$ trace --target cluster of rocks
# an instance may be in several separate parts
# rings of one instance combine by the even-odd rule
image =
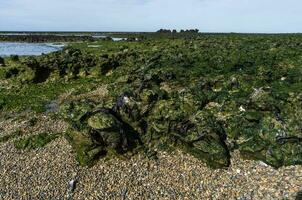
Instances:
[[[81,164],[88,164],[94,161],[97,157],[107,155],[108,153],[121,154],[128,152],[140,146],[147,151],[151,151],[161,145],[169,145],[174,143],[183,147],[184,149],[203,160],[213,167],[225,167],[229,165],[229,153],[226,145],[224,141],[226,138],[224,131],[220,123],[209,113],[201,111],[186,119],[190,114],[191,109],[190,106],[165,97],[164,91],[158,90],[151,90],[146,88],[136,93],[126,93],[122,95],[112,107],[100,107],[93,102],[89,102],[85,100],[70,103],[62,106],[62,113],[65,118],[71,122],[72,128],[68,133],[68,137],[77,153],[77,157]]]
[[[79,50],[70,48],[37,58],[29,58],[24,64],[34,72],[33,83],[42,83],[48,80],[66,78],[64,79],[85,78],[90,76],[107,77],[98,83],[101,86],[108,85],[108,95],[99,99],[68,99],[61,105],[60,114],[70,123],[71,128],[67,136],[77,154],[78,161],[83,165],[90,164],[99,158],[110,154],[115,155],[142,150],[152,157],[156,155],[156,151],[161,148],[179,148],[195,156],[214,168],[227,167],[230,163],[230,152],[238,149],[244,157],[251,159],[258,159],[277,168],[286,165],[302,164],[302,132],[301,59],[299,59],[299,43],[289,38],[288,43],[280,44],[271,40],[256,39],[252,46],[245,45],[250,43],[249,39],[227,42],[219,37],[214,40],[210,39],[201,41],[197,40],[193,41],[185,40],[168,45],[165,41],[145,44],[151,49],[136,50],[123,47],[120,51],[108,54],[93,55]],[[245,56],[239,56],[241,51],[245,51]]]
[[[301,96],[288,99],[289,103],[284,111],[288,117],[286,121],[277,113],[273,110],[260,111],[261,107],[256,110],[252,109],[246,110],[242,107],[228,116],[224,111],[219,111],[223,106],[214,103],[205,98],[206,106],[199,111],[199,104],[190,93],[184,94],[181,98],[173,97],[165,91],[159,88],[153,81],[143,82],[142,86],[132,92],[127,92],[121,95],[114,104],[110,101],[100,104],[83,100],[69,103],[62,107],[65,119],[70,120],[73,128],[69,134],[69,138],[77,152],[81,164],[89,163],[101,155],[105,155],[112,150],[116,153],[124,153],[132,150],[139,145],[149,148],[157,149],[162,145],[173,145],[181,148],[204,161],[212,167],[225,167],[229,166],[230,150],[239,149],[243,155],[249,158],[260,159],[275,167],[290,165],[301,164],[301,137],[299,137],[299,128],[297,119],[301,119]],[[263,100],[265,93],[258,94],[258,98],[251,96],[251,106],[273,106]],[[236,103],[229,99],[229,104]]]
[[[18,62],[19,60],[19,56],[17,55],[12,55],[9,57],[9,61],[10,60],[14,62]],[[4,58],[0,56],[0,66],[5,66],[5,59]]]
[[[62,107],[65,119],[70,120],[73,128],[70,132],[69,138],[77,152],[78,159],[82,164],[90,163],[97,158],[111,153],[122,154],[140,146],[147,151],[153,152],[161,147],[166,145],[180,148],[203,160],[210,166],[215,168],[226,167],[230,165],[230,150],[239,149],[242,155],[248,158],[259,159],[275,167],[290,165],[301,164],[302,160],[301,153],[301,125],[298,119],[302,119],[302,96],[276,92],[269,88],[259,88],[249,92],[244,91],[238,77],[234,76],[227,81],[223,82],[221,87],[217,92],[214,85],[220,81],[214,78],[200,78],[189,83],[185,86],[180,86],[178,82],[182,79],[176,70],[162,69],[151,70],[154,63],[160,62],[160,58],[156,58],[148,65],[136,70],[131,76],[126,77],[119,89],[118,80],[113,86],[110,95],[99,102],[90,101],[86,99],[68,103]],[[282,100],[282,110],[280,110],[281,104]],[[174,91],[171,87],[175,87]]]
[[[14,62],[19,62],[18,66],[11,67],[7,67],[5,73],[6,74],[4,78],[8,79],[9,78],[20,75],[21,81],[25,83],[42,83],[48,81],[52,81],[62,79],[68,80],[81,78],[88,77],[97,77],[102,76],[121,65],[125,58],[125,56],[120,53],[111,55],[105,54],[98,57],[94,55],[84,53],[78,49],[70,48],[65,48],[63,51],[51,53],[52,54],[44,55],[39,57],[31,56],[24,59],[20,63],[18,57],[13,57],[9,58]],[[4,65],[4,61],[3,59],[2,65]]]

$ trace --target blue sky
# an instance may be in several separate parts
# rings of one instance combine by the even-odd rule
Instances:
[[[264,32],[268,33],[281,32],[302,32],[302,0],[0,0],[0,31],[65,31],[155,31],[161,28],[179,29],[196,28],[203,32]]]

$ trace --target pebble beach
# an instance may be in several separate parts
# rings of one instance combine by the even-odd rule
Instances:
[[[208,168],[205,164],[193,157],[180,151],[170,152],[159,152],[157,160],[151,160],[140,154],[134,156],[130,159],[115,158],[108,160],[100,160],[92,167],[80,167],[77,163],[72,148],[64,137],[59,137],[44,147],[32,150],[19,150],[14,147],[13,139],[6,142],[0,143],[0,199],[6,200],[13,199],[73,199],[77,200],[112,199],[211,199],[236,199],[240,200],[265,199],[296,199],[297,193],[302,190],[302,166],[292,166],[275,169],[260,161],[246,160],[242,159],[237,151],[232,153],[231,166],[227,169],[220,169],[216,170]],[[63,132],[68,127],[62,122],[55,122],[45,116],[39,118],[39,122],[33,127],[29,128],[27,120],[4,119],[0,124],[1,136],[9,134],[18,128],[23,130],[24,134],[32,134],[43,129],[55,132]]]

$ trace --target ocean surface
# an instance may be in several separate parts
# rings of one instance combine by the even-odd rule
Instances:
[[[63,45],[59,45],[47,43],[26,43],[4,42],[0,42],[0,56],[5,57],[13,55],[25,56],[46,54],[60,50],[65,46]]]

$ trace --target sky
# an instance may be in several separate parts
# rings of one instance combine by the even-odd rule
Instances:
[[[197,28],[202,32],[238,32],[271,33],[293,33],[302,32],[302,0],[0,0],[0,31],[155,31],[161,28],[172,29],[193,29]]]

